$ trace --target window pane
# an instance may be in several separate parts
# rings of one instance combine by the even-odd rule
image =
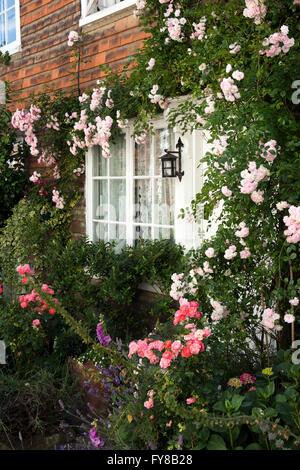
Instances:
[[[5,37],[5,19],[4,15],[0,15],[0,47],[4,46],[6,44]]]
[[[93,241],[96,242],[100,240],[102,240],[106,242],[108,241],[108,224],[104,223],[100,223],[94,222],[93,225]]]
[[[102,180],[98,181],[94,181],[94,195],[93,214],[93,218],[101,220],[108,220],[108,196],[107,181],[105,180]]]
[[[150,166],[151,146],[151,142],[152,136],[148,135],[144,144],[139,145],[135,144],[135,175],[138,176],[145,175],[149,175],[150,173]]]
[[[154,239],[160,239],[158,240],[167,239],[174,240],[174,229],[164,228],[154,228]]]
[[[175,146],[175,137],[173,131],[169,129],[157,129],[155,133],[155,168],[154,170],[156,175],[161,175],[161,161],[159,158],[165,153],[165,149],[173,151],[177,150]]]
[[[125,136],[117,138],[115,144],[111,145],[110,171],[110,176],[126,176],[126,143]]]
[[[100,5],[102,5],[102,8],[107,8],[114,5],[114,4],[119,3],[115,0],[100,0]]]
[[[16,40],[16,31],[15,12],[15,8],[13,8],[7,11],[7,42],[10,43]]]
[[[109,224],[109,240],[117,242],[116,249],[116,251],[118,251],[123,247],[125,246],[126,242],[126,225],[124,224]]]
[[[107,168],[108,162],[106,158],[102,157],[102,154],[101,149],[98,145],[93,148],[93,176],[107,176]]]
[[[125,222],[126,218],[126,179],[120,180],[110,180],[110,220],[114,221],[118,221]]]
[[[151,227],[139,226],[135,226],[134,235],[134,240],[135,244],[139,239],[151,239]]]
[[[139,222],[147,223],[151,223],[151,208],[152,210],[151,184],[150,180],[135,180],[135,198],[134,215],[134,219]]]
[[[11,7],[15,6],[15,0],[7,0],[7,9]],[[4,4],[4,0],[2,0],[3,2]]]
[[[164,179],[160,178],[154,180],[154,223],[162,225],[174,225],[174,204],[175,200],[174,195],[174,179],[170,179],[166,178]]]
[[[5,0],[0,0],[0,10],[1,12],[4,11],[5,7]]]

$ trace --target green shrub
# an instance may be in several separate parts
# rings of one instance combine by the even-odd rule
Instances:
[[[16,132],[12,129],[10,124],[11,118],[11,112],[4,106],[0,106],[0,185],[1,195],[0,218],[0,227],[2,227],[7,219],[11,214],[13,208],[23,196],[26,189],[26,185],[30,185],[28,178],[28,173],[24,166],[25,160],[28,155],[27,147],[20,143],[17,146]]]

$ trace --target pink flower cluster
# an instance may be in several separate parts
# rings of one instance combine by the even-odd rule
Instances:
[[[148,338],[144,340],[132,341],[129,345],[129,352],[128,357],[131,358],[133,354],[137,353],[140,358],[146,357],[150,362],[152,364],[159,364],[162,369],[168,368],[173,360],[177,358],[180,353],[182,357],[188,357],[193,354],[195,355],[204,350],[204,345],[202,341],[204,338],[209,337],[211,333],[208,329],[197,329],[195,324],[191,323],[184,326],[191,332],[183,337],[186,342],[186,345],[180,340],[173,341],[169,340],[165,342],[158,340],[153,341],[152,339]],[[175,318],[173,323],[176,325],[183,322],[189,318],[199,318],[202,314],[196,311],[200,305],[196,302],[188,302],[180,306],[180,310],[175,313]],[[161,357],[154,353],[155,350],[162,353]],[[151,402],[148,401],[146,407],[151,407]]]
[[[224,258],[228,260],[230,260],[234,258],[236,255],[237,257],[236,247],[235,245],[231,245],[228,249],[225,250]]]
[[[229,52],[232,54],[235,54],[239,52],[241,48],[240,44],[239,46],[236,42],[234,43],[229,45],[229,50],[230,48]]]
[[[148,67],[146,67],[147,72],[148,71],[152,70],[155,64],[155,59],[153,58],[151,58],[148,63]]]
[[[175,41],[180,42],[182,41],[184,36],[181,29],[182,25],[186,22],[185,18],[183,18],[179,19],[175,17],[173,18],[169,18],[166,20],[166,24],[170,38]]]
[[[149,95],[148,96],[153,104],[160,104],[158,105],[162,108],[160,109],[165,109],[168,107],[168,103],[162,95],[158,94],[157,93],[159,87],[155,84],[152,88]]]
[[[273,312],[273,310],[269,308],[268,308],[264,310],[261,323],[262,323],[263,326],[268,329],[273,329],[275,326],[275,321],[280,319],[280,315],[275,312]]]
[[[99,115],[95,119],[95,124],[88,122],[88,118],[86,109],[81,111],[79,120],[74,125],[74,131],[83,131],[84,135],[82,140],[74,133],[72,136],[72,142],[66,141],[70,148],[71,153],[76,155],[78,151],[77,148],[83,149],[92,147],[98,144],[102,149],[102,155],[105,159],[110,157],[110,150],[109,139],[111,135],[111,127],[113,123],[113,119],[109,116],[106,116],[103,120]],[[97,105],[100,95],[99,93],[96,98],[94,94],[94,102],[92,97],[93,107]]]
[[[31,182],[35,183],[39,181],[40,181],[41,175],[41,174],[36,171],[35,170],[29,179]]]
[[[13,113],[11,121],[13,127],[25,133],[25,139],[26,143],[30,146],[31,155],[35,156],[39,154],[39,150],[37,148],[38,141],[36,136],[34,132],[34,122],[39,120],[41,116],[41,112],[40,108],[32,104],[29,111],[27,113],[25,109],[17,110]]]
[[[63,209],[64,207],[64,200],[63,196],[60,196],[59,190],[53,189],[52,194],[52,200],[55,204],[57,209]]]
[[[250,248],[245,247],[244,250],[243,249],[240,253],[240,258],[242,259],[246,259],[250,257],[251,253],[249,249]]]
[[[239,224],[240,230],[237,230],[235,233],[236,236],[240,238],[244,238],[248,236],[249,234],[249,229],[250,228],[246,227],[246,223],[244,221]]]
[[[91,96],[90,109],[93,111],[95,111],[95,109],[101,107],[102,105],[102,100],[106,90],[106,87],[101,87],[97,88],[94,88]]]
[[[210,258],[216,257],[215,256],[215,252],[213,247],[209,247],[205,252],[205,255]]]
[[[50,129],[53,128],[55,130],[59,131],[60,129],[59,122],[57,117],[51,115],[50,118],[50,123],[49,121],[46,125],[46,127]]]
[[[277,156],[277,148],[276,150],[277,141],[272,139],[264,144],[260,140],[260,145],[264,146],[263,147],[261,154],[261,157],[268,161],[270,163],[272,163]]]
[[[276,206],[277,210],[281,211],[285,209],[290,207],[290,204],[287,203],[287,201],[282,201],[276,204]]]
[[[256,380],[256,377],[252,376],[253,375],[247,373],[243,373],[239,378],[235,377],[231,378],[228,380],[227,385],[228,387],[232,387],[236,389],[240,388],[243,385],[252,385],[249,391],[254,390],[256,389],[253,386]]]
[[[109,90],[107,94],[107,100],[106,98],[105,105],[110,109],[112,109],[114,106],[114,102],[112,98],[111,97],[111,91],[113,90]]]
[[[240,98],[240,93],[239,93],[237,85],[236,85],[231,77],[227,78],[225,78],[221,81],[220,86],[226,100],[230,102],[234,102],[235,100]]]
[[[127,119],[123,120],[125,119],[120,119],[120,110],[117,110],[116,113],[116,119],[117,117],[116,121],[119,128],[122,129],[126,127],[127,127],[128,123],[128,120]]]
[[[248,18],[252,18],[254,19],[254,23],[257,25],[261,24],[262,19],[265,17],[267,10],[264,4],[263,0],[245,0],[246,6],[246,7],[243,12],[243,15]]]
[[[180,305],[180,309],[176,311],[175,316],[173,323],[175,325],[184,321],[187,320],[187,317],[192,318],[197,318],[197,319],[201,317],[202,313],[198,312],[197,310],[199,306],[198,302],[196,302],[192,301],[192,302],[183,303]]]
[[[287,237],[286,241],[289,243],[298,243],[300,240],[300,206],[297,207],[292,205],[289,209],[289,216],[284,216],[283,220],[287,228],[284,232],[284,233]]]
[[[243,373],[240,377],[240,381],[241,381],[243,385],[252,384],[254,384],[256,380],[256,377],[252,376],[252,375],[247,373]]]
[[[152,408],[154,404],[154,400],[153,399],[155,392],[153,390],[149,390],[147,393],[147,395],[149,398],[144,403],[144,407],[146,407],[148,409]]]
[[[291,314],[285,314],[284,319],[285,322],[288,323],[294,323],[295,319],[295,316]]]
[[[263,191],[256,191],[259,182],[270,176],[270,172],[267,168],[262,165],[257,169],[255,162],[250,162],[247,170],[243,170],[241,173],[242,178],[240,192],[243,194],[251,194],[251,198],[256,204],[260,204],[263,200]]]
[[[211,299],[210,298],[210,303],[213,309],[213,311],[211,317],[212,321],[218,322],[229,315],[229,313],[226,307],[220,304],[221,303],[215,300]]]
[[[290,298],[289,303],[293,306],[297,306],[299,303],[299,299],[296,297],[295,297],[291,299]]]
[[[288,38],[289,29],[287,26],[283,25],[280,32],[277,32],[269,36],[269,38],[266,38],[262,44],[265,48],[266,47],[270,46],[269,49],[263,49],[258,52],[262,55],[266,54],[267,57],[273,57],[278,55],[282,52],[286,54],[289,52],[290,48],[294,46],[295,42],[294,38]]]
[[[232,193],[232,192],[227,186],[223,186],[221,189],[222,194],[227,197],[231,197]]]
[[[137,145],[141,145],[145,144],[147,136],[147,131],[145,130],[141,132],[137,135],[135,135],[135,142]]]
[[[74,42],[78,42],[79,40],[79,36],[77,32],[75,31],[70,31],[69,35],[68,36],[68,46],[71,47],[74,45]]]
[[[43,315],[43,312],[47,310],[49,311],[49,314],[54,315],[57,311],[53,308],[48,306],[47,304],[39,295],[35,290],[32,290],[30,294],[22,295],[19,298],[20,305],[23,309],[28,307],[30,303],[31,304],[34,304],[33,310],[37,312],[39,315]],[[53,296],[54,292],[47,284],[43,284],[42,287],[42,291],[46,292]],[[55,297],[54,300],[57,304],[59,302],[58,301]],[[29,306],[32,307],[32,305]]]
[[[16,269],[16,270],[22,277],[26,275],[24,274],[33,275],[35,274],[33,270],[32,271],[29,265],[30,264],[26,264],[22,266],[20,264]]]
[[[212,114],[215,110],[215,102],[212,94],[207,94],[209,95],[205,97],[207,105],[204,109],[204,113],[207,114]]]
[[[191,398],[187,398],[186,401],[186,402],[188,405],[191,404],[195,403],[197,399],[195,398],[197,397],[189,397]]]
[[[200,20],[198,24],[194,23],[193,22],[194,31],[191,35],[190,38],[192,39],[196,39],[196,38],[201,41],[205,36],[206,30],[206,18],[204,15]]]
[[[177,274],[178,273],[173,273],[171,277],[171,278],[173,282],[171,286],[170,295],[174,300],[178,300],[183,297],[184,293],[184,283],[182,279],[183,279],[183,273]]]
[[[214,153],[219,156],[222,156],[228,145],[227,140],[228,140],[228,136],[220,136],[220,138],[213,141],[214,149]]]
[[[41,316],[45,310],[49,309],[49,313],[52,315],[56,312],[55,309],[51,308],[44,302],[36,291],[32,290],[31,294],[21,295],[19,298],[21,308],[27,308],[30,303],[35,304],[34,310]],[[27,275],[33,275],[34,271],[30,267],[28,263],[24,265],[19,265],[15,270],[22,276],[22,280],[25,285],[29,279],[23,276]],[[54,291],[46,284],[43,284],[41,288],[43,292],[49,293],[50,295],[54,295]],[[33,321],[33,326],[38,326],[40,323],[39,319]],[[58,303],[58,299],[54,299],[55,302]]]

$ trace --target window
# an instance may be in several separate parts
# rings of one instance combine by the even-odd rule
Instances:
[[[197,131],[192,134],[184,136],[177,132],[167,129],[164,121],[160,120],[155,123],[155,135],[149,135],[144,145],[137,145],[131,137],[132,129],[128,129],[111,147],[111,159],[103,159],[99,146],[89,150],[86,159],[86,220],[87,234],[90,240],[116,241],[120,248],[127,244],[133,244],[139,239],[169,239],[182,244],[189,248],[196,245],[199,238],[200,225],[177,218],[181,208],[189,205],[196,192],[200,190],[202,183],[202,169],[197,167],[202,153],[203,141],[201,132]],[[183,139],[184,144],[182,165],[185,173],[181,182],[176,178],[162,178],[160,157],[165,149],[174,150],[179,137]]]
[[[81,18],[78,25],[82,26],[88,23],[125,9],[134,5],[135,5],[135,0],[81,0]]]
[[[21,43],[20,40],[20,21],[19,0],[0,0],[0,48],[1,52],[9,51],[9,53],[13,53],[19,51]]]

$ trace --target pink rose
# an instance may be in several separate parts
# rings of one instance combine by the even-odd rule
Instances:
[[[191,404],[195,402],[196,400],[196,398],[194,397],[189,397],[191,398],[187,398],[186,401],[187,404]]]
[[[144,402],[144,407],[146,407],[148,409],[152,408],[154,404],[154,403],[152,398],[149,398],[148,400]]]

